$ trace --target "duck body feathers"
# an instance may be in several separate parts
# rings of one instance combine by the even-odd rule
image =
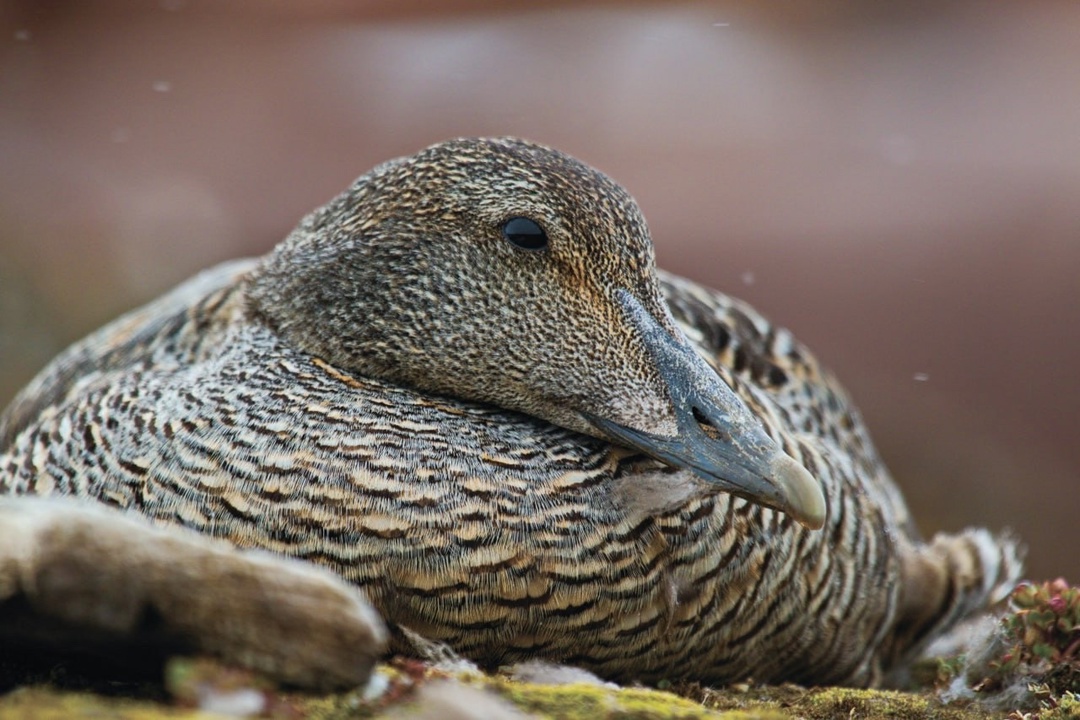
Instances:
[[[672,275],[657,275],[662,298],[694,349],[750,409],[768,435],[819,482],[828,507],[824,528],[809,530],[781,512],[699,483],[689,470],[673,468],[630,449],[494,405],[432,394],[351,371],[297,348],[252,310],[249,291],[259,263],[245,260],[209,271],[67,350],[15,400],[0,423],[0,494],[68,497],[110,505],[153,521],[321,565],[359,587],[395,632],[395,648],[409,650],[403,627],[490,667],[537,657],[588,668],[609,679],[648,682],[687,679],[716,684],[740,679],[869,685],[940,631],[1005,594],[1019,570],[1015,543],[977,529],[922,542],[853,405],[805,347],[740,302]]]
[[[75,346],[24,395],[49,398],[49,406],[7,415],[4,431],[16,438],[0,462],[2,493],[70,496],[115,505],[167,524],[324,565],[361,588],[385,618],[491,666],[538,657],[591,668],[606,677],[647,682],[684,677],[714,683],[746,678],[853,684],[873,683],[899,648],[888,647],[901,595],[901,552],[910,551],[907,514],[856,413],[803,347],[735,300],[667,275],[662,287],[676,317],[700,350],[755,409],[775,436],[821,480],[830,503],[829,523],[821,532],[804,529],[780,513],[725,494],[698,491],[683,470],[671,470],[605,442],[510,411],[450,398],[433,398],[384,382],[356,377],[286,346],[269,330],[243,318],[243,265],[229,263]]]

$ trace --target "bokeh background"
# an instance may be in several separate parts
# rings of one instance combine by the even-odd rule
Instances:
[[[607,171],[634,192],[651,223],[660,265],[747,299],[810,345],[852,391],[926,533],[973,524],[1012,528],[1030,543],[1030,576],[1080,578],[1080,390],[1080,2],[987,2],[503,3],[491,1],[173,0],[154,2],[0,1],[0,406],[56,352],[98,325],[214,262],[267,251],[299,218],[374,164],[455,135],[514,134],[557,146]]]

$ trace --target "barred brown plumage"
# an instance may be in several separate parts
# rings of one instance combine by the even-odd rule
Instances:
[[[837,383],[792,336],[733,298],[655,270],[649,234],[633,200],[607,177],[552,149],[507,139],[453,141],[381,166],[306,220],[266,259],[221,265],[99,331],[62,354],[14,401],[0,421],[0,495],[69,497],[114,506],[154,522],[316,563],[358,586],[389,623],[439,641],[488,666],[537,657],[583,666],[617,680],[778,681],[868,685],[934,635],[1004,595],[1020,570],[1015,542],[977,529],[923,543],[856,410]],[[500,222],[527,216],[543,227],[549,247],[517,249],[499,237]]]

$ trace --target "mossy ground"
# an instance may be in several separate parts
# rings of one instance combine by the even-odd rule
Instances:
[[[750,718],[823,720],[837,718],[848,720],[902,719],[981,720],[1003,716],[968,705],[943,705],[931,694],[827,688],[807,689],[791,685],[771,686],[739,686],[723,689],[709,689],[694,685],[676,686],[669,690],[612,687],[592,684],[545,685],[517,681],[504,676],[440,671],[413,661],[399,661],[378,667],[383,691],[375,698],[365,698],[361,691],[323,696],[306,696],[279,692],[250,679],[248,685],[264,695],[264,717],[294,720],[346,720],[381,717],[391,712],[396,717],[409,717],[417,702],[417,687],[439,684],[440,691],[460,685],[503,699],[525,713],[536,717],[641,720],[656,718],[739,720]],[[66,688],[38,681],[0,696],[0,720],[105,717],[138,720],[179,719],[192,720],[216,716],[192,708],[192,690],[183,683],[210,682],[226,689],[244,685],[244,680],[231,671],[217,671],[213,665],[183,665],[170,669],[174,679],[170,691],[141,690],[139,699],[110,694],[108,686],[88,692],[86,684]],[[1055,710],[1041,712],[1040,720],[1080,719],[1080,703],[1064,702]]]

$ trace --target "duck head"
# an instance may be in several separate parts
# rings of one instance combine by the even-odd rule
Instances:
[[[745,404],[691,346],[672,318],[660,291],[649,232],[638,206],[623,188],[603,174],[560,152],[524,141],[505,139],[455,139],[376,167],[328,205],[314,212],[264,260],[247,282],[250,307],[291,345],[352,372],[433,393],[493,404],[639,450],[673,466],[689,468],[703,481],[757,503],[781,510],[812,529],[824,524],[825,506],[819,483],[771,439]]]

